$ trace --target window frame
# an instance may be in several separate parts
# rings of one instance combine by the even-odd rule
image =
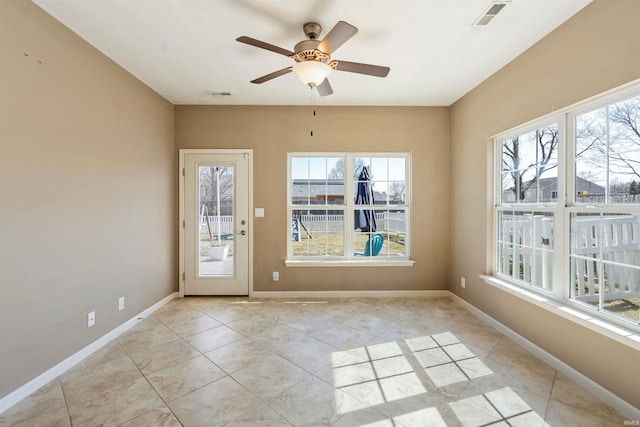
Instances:
[[[412,203],[411,190],[412,186],[411,153],[405,152],[287,152],[287,159],[286,207],[287,215],[287,251],[285,261],[286,267],[329,267],[372,266],[412,266],[415,261],[411,259],[411,217]],[[354,219],[352,213],[357,209],[352,196],[355,192],[356,181],[350,178],[344,180],[344,203],[336,205],[299,205],[291,203],[292,199],[292,159],[297,157],[314,158],[343,158],[345,167],[344,177],[353,177],[353,159],[358,157],[379,158],[405,158],[405,203],[398,206],[406,212],[405,219],[405,240],[404,244],[405,252],[403,256],[391,257],[357,257],[353,255],[354,249],[353,239],[354,233],[353,229]],[[293,221],[293,210],[312,210],[315,209],[344,210],[344,255],[296,256],[292,255],[293,250],[292,246],[291,225]],[[372,205],[372,209],[389,209],[397,205]]]
[[[493,188],[493,202],[492,217],[493,227],[491,261],[492,274],[501,279],[532,291],[555,297],[562,297],[561,275],[561,268],[557,267],[562,265],[562,253],[563,240],[555,237],[559,234],[564,232],[565,223],[562,213],[564,201],[563,189],[566,164],[564,147],[565,129],[564,121],[561,114],[552,114],[536,120],[498,135],[492,138],[492,146],[494,162],[492,174],[494,183]],[[510,204],[503,202],[502,173],[502,144],[507,140],[532,132],[550,125],[557,125],[558,131],[557,162],[557,186],[558,196],[555,201],[547,202],[526,202]],[[550,213],[554,219],[553,268],[551,288],[547,290],[513,278],[499,272],[499,257],[498,234],[500,232],[499,213],[509,211],[526,213],[531,212]]]
[[[537,301],[550,301],[573,308],[577,311],[636,332],[640,331],[640,322],[633,321],[596,308],[587,307],[586,303],[574,299],[571,294],[573,283],[571,275],[571,216],[586,212],[590,214],[640,214],[640,204],[610,203],[608,197],[601,203],[578,202],[576,193],[575,144],[576,117],[640,95],[640,79],[628,84],[554,112],[490,138],[493,164],[489,163],[489,171],[493,186],[491,217],[492,229],[487,264],[490,270],[490,276],[481,276],[492,285],[502,282],[506,283],[506,290],[515,285],[523,295],[527,295]],[[502,142],[555,122],[558,123],[558,145],[557,149],[558,165],[557,198],[554,203],[516,203],[509,205],[502,203]],[[554,247],[552,285],[550,290],[545,290],[499,273],[499,213],[509,210],[520,211],[552,212],[554,217],[553,231]],[[607,187],[606,195],[610,194]]]

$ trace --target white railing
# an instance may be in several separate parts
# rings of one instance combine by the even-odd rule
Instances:
[[[553,220],[551,216],[526,214],[522,215],[502,215],[499,261],[502,273],[510,275],[522,281],[547,290],[551,290],[552,281],[553,253]]]
[[[571,278],[570,298],[590,303],[640,297],[640,215],[601,216],[578,216],[572,222],[572,233],[570,258]],[[543,289],[551,290],[553,258],[553,217],[545,215],[523,214],[525,215],[502,215],[498,260],[502,273]]]
[[[586,302],[608,301],[617,299],[636,298],[640,296],[640,215],[620,215],[607,217],[594,216],[590,217],[579,217],[574,220],[574,225],[571,256],[571,273],[575,286],[571,286],[571,297]]]

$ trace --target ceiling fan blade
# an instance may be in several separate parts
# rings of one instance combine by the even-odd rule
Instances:
[[[288,50],[250,37],[242,36],[235,39],[239,42],[243,43],[260,48],[280,54],[286,56],[290,56],[294,55],[294,52]]]
[[[278,77],[289,73],[292,71],[292,67],[288,67],[271,73],[253,80],[250,82],[256,84],[260,84],[268,81]]]
[[[339,21],[329,32],[316,48],[320,51],[330,55],[358,32],[357,28],[343,21]]]
[[[373,65],[369,64],[358,63],[338,60],[336,70],[343,71],[368,75],[379,77],[386,77],[390,71],[389,67]]]
[[[333,90],[327,78],[325,78],[323,82],[320,85],[316,86],[317,91],[320,96],[325,96],[333,94]]]

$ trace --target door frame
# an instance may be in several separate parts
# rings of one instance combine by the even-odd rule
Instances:
[[[248,219],[248,236],[249,240],[248,257],[248,288],[249,296],[253,295],[253,237],[254,231],[253,222],[254,218],[253,199],[253,149],[179,149],[179,167],[178,171],[179,181],[179,216],[178,220],[179,240],[179,267],[178,271],[179,293],[180,297],[184,297],[185,287],[185,179],[185,156],[194,154],[211,155],[229,154],[244,155],[248,156]]]

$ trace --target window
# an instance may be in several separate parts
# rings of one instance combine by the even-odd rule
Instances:
[[[571,142],[570,150],[574,153],[572,178],[575,196],[570,202],[569,216],[570,220],[569,238],[570,280],[569,297],[574,301],[599,312],[629,320],[640,326],[640,197],[637,190],[637,184],[640,179],[640,92],[634,96],[624,95],[621,99],[588,106],[587,110],[570,113],[567,118],[571,124]]]
[[[324,262],[335,261],[348,261],[356,263],[376,261],[389,262],[409,259],[410,159],[409,154],[346,154],[303,153],[288,155],[288,219],[291,229],[288,247],[288,260]]]
[[[554,228],[555,208],[557,201],[558,177],[558,151],[559,137],[558,124],[551,122],[497,141],[500,167],[497,193],[496,216],[497,237],[496,242],[496,271],[498,275],[527,286],[550,290],[552,285]]]
[[[545,293],[548,297],[565,300],[574,305],[638,329],[640,322],[640,84],[614,94],[570,109],[498,137],[494,140],[495,160],[495,209],[494,270],[496,276],[523,287]]]

